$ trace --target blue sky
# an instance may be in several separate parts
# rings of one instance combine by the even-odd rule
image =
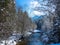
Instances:
[[[35,0],[16,0],[16,6],[17,8],[21,6],[23,9],[24,11],[25,9],[28,13],[30,18],[31,17],[38,16],[43,16],[41,15],[45,16],[43,15],[49,15],[48,11],[44,11],[44,12],[42,10],[47,10],[51,11],[52,13],[56,10],[52,7],[54,7],[53,3],[51,7],[46,6],[42,6],[45,5],[49,4],[48,3],[48,1],[44,1],[43,3],[43,0],[37,0],[39,1]],[[36,10],[36,8],[38,8],[39,7],[44,7],[39,9],[43,9],[41,10]],[[42,3],[43,5],[41,5]]]
[[[32,0],[16,0],[16,6],[17,8],[21,6],[24,10],[26,10],[29,4],[29,2]]]
[[[24,6],[24,5],[29,3],[31,1],[27,0],[16,0],[17,5],[20,6]]]
[[[25,9],[28,13],[30,18],[31,17],[35,17],[33,16],[38,15],[39,17],[40,13],[39,11],[34,11],[33,9],[38,6],[39,6],[39,5],[38,1],[32,0],[16,0],[16,6],[17,8],[21,6],[23,9],[24,11]],[[43,0],[39,0],[41,1]],[[42,12],[41,13],[42,15]]]

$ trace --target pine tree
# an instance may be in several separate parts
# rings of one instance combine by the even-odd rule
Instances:
[[[29,17],[28,18],[28,14],[25,10],[23,13],[23,11],[20,7],[18,10],[17,17],[18,15],[17,27],[17,32],[19,32],[25,35],[26,35],[27,32],[32,30],[32,32],[35,28],[37,26],[34,24],[33,23]]]

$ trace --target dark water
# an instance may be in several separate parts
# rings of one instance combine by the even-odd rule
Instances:
[[[41,33],[33,33],[32,35],[28,37],[28,41],[29,40],[27,45],[60,45],[60,44],[44,44],[41,40]]]
[[[41,38],[41,34],[39,33],[34,33],[29,37],[28,41],[29,39],[28,44],[29,45],[43,45],[43,42],[39,39]]]

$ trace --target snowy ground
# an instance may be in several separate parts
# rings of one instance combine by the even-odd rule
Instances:
[[[16,45],[16,44],[19,39],[20,37],[21,39],[21,35],[19,34],[15,34],[11,36],[6,40],[2,40],[0,41],[0,45],[6,45],[4,44],[9,45]]]
[[[35,32],[30,36],[31,37],[27,39],[31,41],[27,42],[28,44],[29,45],[44,45],[43,42],[42,42],[38,39],[40,39],[40,32],[42,31],[36,30],[32,31]],[[5,41],[5,40],[0,41],[0,45],[5,45],[6,42],[6,45],[16,45],[17,41],[15,40],[17,40],[21,37],[19,36],[16,37],[16,35],[14,35],[10,37]],[[59,44],[55,44],[51,43],[53,44],[46,44],[49,45],[60,45],[60,42]],[[30,32],[29,34],[31,34]]]
[[[6,43],[5,40],[2,40],[0,43],[0,45],[6,45],[4,44],[9,45],[16,45],[16,41],[10,40],[6,40]]]

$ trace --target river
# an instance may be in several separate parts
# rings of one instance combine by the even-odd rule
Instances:
[[[41,37],[42,34],[40,33],[34,33],[28,37],[28,44],[26,45],[60,45],[60,43],[58,44],[53,44],[55,43],[50,44],[46,44],[42,42]]]

